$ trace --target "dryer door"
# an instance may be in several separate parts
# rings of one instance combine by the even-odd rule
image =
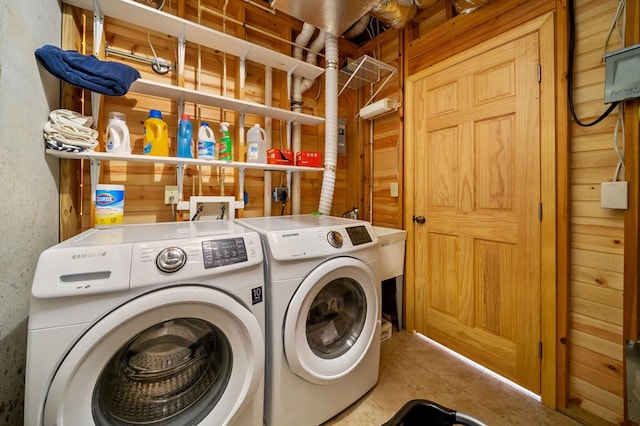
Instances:
[[[264,359],[264,340],[260,325],[252,313],[229,295],[208,287],[187,285],[168,288],[145,294],[113,310],[88,330],[71,349],[55,374],[48,393],[44,410],[44,425],[122,425],[141,424],[148,425],[225,424],[254,397],[261,397]]]
[[[284,350],[291,370],[299,376],[313,383],[326,384],[340,379],[356,368],[372,345],[379,344],[379,330],[377,326],[379,311],[379,284],[371,270],[364,262],[348,257],[339,257],[327,261],[316,268],[304,279],[291,300],[285,319],[284,328]]]

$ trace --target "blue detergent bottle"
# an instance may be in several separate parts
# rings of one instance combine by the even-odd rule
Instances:
[[[193,158],[192,148],[193,144],[192,139],[192,124],[190,120],[190,116],[186,114],[182,114],[179,122],[177,136],[177,157],[184,158]]]

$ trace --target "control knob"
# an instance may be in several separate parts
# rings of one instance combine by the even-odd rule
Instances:
[[[158,255],[156,259],[156,265],[162,272],[169,273],[177,272],[179,270],[186,264],[187,256],[184,250],[180,248],[176,247],[170,247],[162,250]]]
[[[330,245],[336,248],[338,248],[342,247],[343,243],[343,237],[341,233],[337,231],[330,231],[327,235],[327,239]]]

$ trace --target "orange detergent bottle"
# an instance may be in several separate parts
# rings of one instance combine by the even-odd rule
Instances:
[[[163,121],[161,111],[152,109],[144,123],[144,142],[143,153],[147,155],[162,156],[169,156],[169,146],[168,125]]]

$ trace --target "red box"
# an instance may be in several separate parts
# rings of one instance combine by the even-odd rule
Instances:
[[[294,165],[294,158],[293,151],[289,150],[282,149],[276,148],[272,148],[267,151],[267,163],[269,164],[290,165]]]
[[[322,153],[318,152],[302,151],[296,153],[296,165],[299,166],[318,167],[322,167]]]

